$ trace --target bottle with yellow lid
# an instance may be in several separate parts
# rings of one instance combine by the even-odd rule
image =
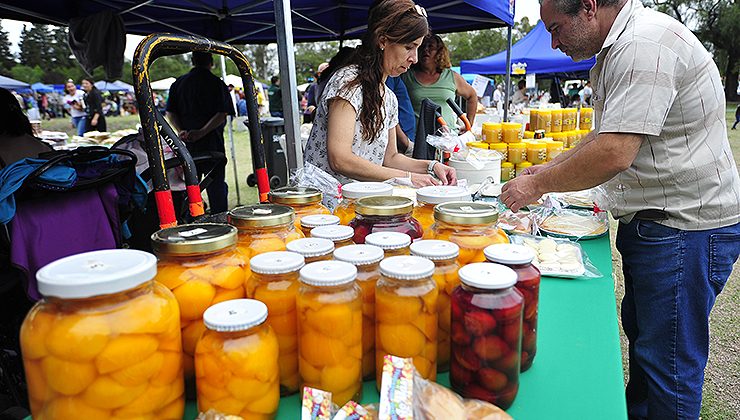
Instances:
[[[563,109],[551,109],[551,128],[550,133],[557,133],[562,132],[563,118]]]
[[[533,108],[529,110],[529,126],[528,131],[533,132],[543,127],[539,127],[539,109]],[[528,138],[526,137],[527,131],[525,131],[525,132],[525,138]],[[532,138],[534,137],[529,137]]]
[[[263,302],[249,299],[237,299],[216,304],[207,309],[203,317],[207,328],[196,346],[195,365],[198,411],[203,412],[214,409],[228,416],[238,416],[242,418],[273,418],[277,412],[280,397],[278,357],[278,343],[275,333],[267,323],[268,309]]]
[[[388,196],[393,194],[393,187],[389,184],[381,182],[354,182],[342,185],[342,200],[334,210],[334,214],[340,218],[340,224],[347,225],[355,218],[355,202],[359,199],[364,197],[379,196]]]
[[[300,228],[305,237],[310,237],[310,232],[313,228],[321,226],[340,225],[340,218],[337,216],[329,214],[316,214],[314,215],[308,215],[301,218],[300,223]]]
[[[593,108],[587,107],[583,107],[580,109],[579,130],[591,130],[592,124]]]
[[[334,242],[328,239],[320,238],[301,238],[287,244],[287,251],[297,253],[303,256],[306,264],[319,261],[330,260],[332,259],[332,254],[335,248],[334,246]]]
[[[508,161],[514,164],[517,164],[521,162],[526,161],[527,157],[527,148],[526,144],[522,142],[516,143],[508,143],[508,151],[507,158],[508,156]]]
[[[419,222],[412,216],[413,208],[413,201],[405,197],[395,196],[375,196],[373,197],[364,197],[356,201],[355,210],[356,215],[349,225],[355,231],[353,239],[356,244],[363,244],[366,236],[372,233],[389,231],[405,233],[414,240],[422,237],[423,231]]]
[[[434,214],[435,222],[431,229],[433,233],[433,238],[452,242],[461,247],[457,261],[462,266],[469,263],[485,261],[484,248],[494,243],[509,243],[509,239],[504,231],[496,227],[498,219],[498,210],[494,205],[480,202],[455,202],[436,205]]]
[[[331,211],[321,203],[323,195],[318,189],[310,187],[283,187],[270,191],[268,198],[271,203],[286,205],[292,207],[295,212],[295,225],[296,229],[301,229],[300,221],[302,217],[315,214],[331,214]]]
[[[338,225],[333,225],[329,226],[322,226],[312,229],[310,237],[327,239],[333,241],[335,249],[354,244],[353,238],[355,233],[354,229],[348,226]]]
[[[515,167],[513,163],[509,162],[502,162],[501,165],[501,181],[504,182],[508,181],[512,179],[516,176],[515,171]]]
[[[513,143],[520,142],[523,136],[521,123],[503,122],[502,125],[502,138],[503,142],[508,143]]]
[[[416,195],[417,204],[413,212],[414,217],[418,220],[422,227],[425,238],[429,235],[429,229],[434,222],[433,214],[434,208],[437,204],[454,201],[472,201],[471,195],[467,188],[456,186],[427,186],[417,190]],[[503,146],[506,150],[506,143],[493,143],[489,146]]]
[[[488,149],[488,143],[482,142],[470,142],[466,143],[466,145],[468,148],[487,149]]]
[[[571,131],[576,129],[576,123],[578,111],[576,108],[563,108],[563,126],[562,131]]]
[[[524,131],[523,139],[534,139],[535,137],[535,132],[534,130]],[[489,147],[490,149],[490,146]]]
[[[508,158],[508,144],[506,143],[501,142],[499,143],[492,143],[487,146],[489,146],[489,150],[494,150],[502,154],[502,161],[506,161]]]
[[[563,152],[564,148],[564,145],[562,141],[554,141],[546,143],[547,149],[547,161],[551,161]]]
[[[580,142],[581,138],[580,134],[577,131],[573,130],[566,132],[566,134],[568,139],[568,143],[569,147],[573,147],[577,145]]]
[[[243,254],[250,258],[254,256],[265,252],[282,251],[286,249],[285,245],[290,241],[304,237],[300,230],[296,230],[294,225],[295,213],[291,207],[278,204],[258,204],[238,207],[228,212],[228,223],[238,228],[238,242],[237,246]]]
[[[543,130],[547,133],[550,133],[552,130],[552,110],[548,109],[540,109],[537,115],[539,119],[538,125],[538,129]]]
[[[114,249],[83,253],[63,258],[48,264],[37,272],[38,288],[43,298],[28,312],[20,330],[20,340],[31,412],[34,419],[98,419],[143,417],[170,420],[181,419],[184,413],[184,388],[178,303],[172,293],[153,279],[156,273],[156,258],[151,254],[137,250]]]
[[[530,162],[526,161],[519,163],[515,165],[515,168],[516,176],[520,176],[525,169],[530,167],[534,165]]]
[[[498,143],[502,141],[501,134],[502,127],[501,123],[485,122],[482,125],[482,138],[483,142],[488,143]]]
[[[536,143],[529,143],[527,146],[527,161],[532,162],[532,164],[541,164],[547,162],[547,143],[541,142]]]
[[[408,234],[397,232],[376,232],[366,236],[365,240],[365,244],[378,247],[384,250],[385,258],[402,255],[410,255],[410,247],[412,240]]]

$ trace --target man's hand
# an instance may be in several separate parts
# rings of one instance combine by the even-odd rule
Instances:
[[[193,129],[195,130],[190,130],[188,133],[188,137],[190,142],[195,142],[201,139],[204,135],[202,130],[200,129]]]
[[[520,176],[523,175],[534,175],[541,172],[549,167],[549,165],[547,164],[543,164],[541,165],[535,165],[525,168],[522,172]]]
[[[523,207],[533,203],[541,197],[543,192],[539,191],[537,183],[537,175],[520,175],[504,184],[499,200],[505,204],[510,209],[515,212]]]
[[[449,166],[445,165],[441,163],[437,163],[432,167],[436,177],[441,181],[442,185],[457,185],[456,170]]]

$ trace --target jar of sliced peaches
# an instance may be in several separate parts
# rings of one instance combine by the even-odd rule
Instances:
[[[287,244],[287,251],[297,253],[303,256],[306,264],[307,264],[319,261],[331,260],[333,251],[335,250],[334,244],[331,240],[320,238],[301,238]]]
[[[283,187],[271,191],[268,196],[270,203],[279,204],[290,206],[295,210],[295,228],[300,230],[301,226],[300,222],[302,217],[309,215],[322,214],[330,215],[331,211],[321,203],[323,195],[320,190],[310,187]]]
[[[333,225],[329,226],[321,226],[311,229],[311,237],[331,240],[334,244],[335,249],[338,249],[342,247],[355,244],[353,240],[354,234],[355,233],[354,229],[348,226],[340,225]]]
[[[385,259],[392,256],[410,255],[410,247],[412,240],[409,234],[397,232],[378,232],[367,235],[365,238],[365,244],[375,246],[384,250]]]
[[[357,200],[364,197],[377,196],[383,196],[392,195],[393,188],[390,184],[379,182],[355,182],[342,185],[342,200],[338,205],[334,211],[334,215],[339,217],[342,225],[348,225],[355,217],[355,204]]]
[[[459,186],[429,186],[418,189],[416,193],[416,205],[414,209],[413,215],[420,223],[424,232],[424,238],[427,239],[431,237],[431,233],[430,229],[434,221],[434,207],[438,204],[449,202],[453,202],[472,201],[471,195],[467,189]]]

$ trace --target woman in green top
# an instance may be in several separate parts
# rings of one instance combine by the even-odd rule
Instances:
[[[401,76],[408,90],[415,114],[418,120],[422,99],[427,98],[441,106],[443,118],[449,127],[454,127],[458,119],[454,112],[446,102],[449,97],[454,100],[456,96],[462,96],[466,101],[466,112],[468,120],[473,124],[477,108],[478,100],[475,90],[457,73],[450,69],[449,53],[441,38],[437,35],[431,34],[426,36],[419,50],[419,61],[411,67],[411,71],[405,73]]]

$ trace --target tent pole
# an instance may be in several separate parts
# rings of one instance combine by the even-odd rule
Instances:
[[[503,117],[503,121],[508,122],[509,118],[508,111],[509,113],[509,105],[511,85],[511,61],[512,39],[512,26],[507,26],[507,45],[506,66],[505,89],[505,101],[503,109],[504,114]]]
[[[235,180],[235,184],[237,197],[237,205],[241,205],[240,197],[239,178],[238,174],[234,140],[233,133],[233,129],[232,125],[234,116],[228,115],[227,118],[227,123],[229,139],[230,143],[231,155],[232,162]],[[225,55],[220,55],[220,60],[222,73],[222,77],[225,84],[227,74],[226,69]]]
[[[291,13],[290,0],[276,0],[274,2],[280,75],[280,84],[282,95],[282,100],[286,139],[286,148],[287,162],[289,170],[303,166],[303,153],[299,127],[299,106],[297,96],[297,85],[295,71],[295,59]]]

